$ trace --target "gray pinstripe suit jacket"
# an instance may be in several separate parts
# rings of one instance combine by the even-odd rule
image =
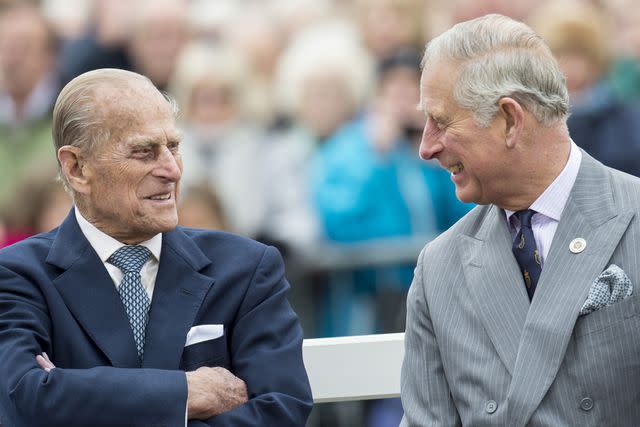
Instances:
[[[580,170],[559,224],[541,275],[533,301],[529,304],[521,274],[511,251],[511,236],[502,210],[493,205],[477,207],[450,229],[425,247],[420,256],[409,295],[401,389],[405,413],[402,426],[633,426],[640,426],[640,180],[604,166],[583,152]],[[582,317],[578,314],[593,281],[612,262],[626,272],[635,288],[632,296],[621,302]],[[578,254],[569,252],[569,243],[578,236],[587,240],[586,250]]]

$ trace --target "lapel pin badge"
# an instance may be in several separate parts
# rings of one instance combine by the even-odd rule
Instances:
[[[569,249],[571,252],[575,254],[580,253],[586,248],[586,240],[582,238],[576,238],[571,241],[569,245]]]

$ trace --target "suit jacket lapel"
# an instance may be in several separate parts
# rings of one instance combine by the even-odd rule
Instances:
[[[587,297],[591,285],[595,279],[605,268],[633,215],[632,211],[616,213],[609,174],[605,168],[583,152],[583,158],[580,170],[555,235],[538,284],[524,327],[508,397],[510,426],[524,426],[540,403],[554,379],[561,364],[580,309]],[[578,237],[586,239],[587,245],[583,252],[576,254],[569,252],[570,241]]]
[[[158,274],[156,280],[146,334],[144,358],[142,366],[163,369],[178,369],[187,334],[208,291],[215,280],[198,272],[211,263],[196,244],[179,229],[163,234],[163,243]]]
[[[490,206],[476,236],[461,235],[458,242],[458,247],[463,265],[466,283],[476,308],[476,313],[481,320],[491,340],[508,371],[512,374],[529,303],[521,273],[514,257],[510,256],[512,241],[503,211],[495,206]]]
[[[133,336],[127,315],[113,282],[101,261],[78,227],[73,208],[60,227],[47,258],[47,262],[64,270],[53,282],[67,306],[82,327],[115,367],[140,367]]]

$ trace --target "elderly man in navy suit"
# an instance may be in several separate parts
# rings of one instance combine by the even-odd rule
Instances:
[[[75,206],[59,228],[0,251],[0,415],[4,423],[13,427],[58,426],[304,426],[313,401],[301,354],[302,330],[285,296],[289,287],[284,275],[282,260],[275,249],[228,233],[179,228],[176,208],[182,165],[173,107],[145,76],[121,70],[98,70],[81,75],[68,84],[59,95],[54,111],[54,140],[63,182],[74,198]]]

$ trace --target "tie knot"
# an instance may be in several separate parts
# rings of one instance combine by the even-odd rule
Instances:
[[[538,212],[530,209],[529,209],[517,211],[514,215],[520,220],[521,226],[529,227],[530,229],[533,215]]]
[[[142,267],[150,257],[151,253],[148,248],[138,245],[128,245],[120,248],[111,255],[107,261],[118,268],[124,273],[132,272],[139,273]]]

